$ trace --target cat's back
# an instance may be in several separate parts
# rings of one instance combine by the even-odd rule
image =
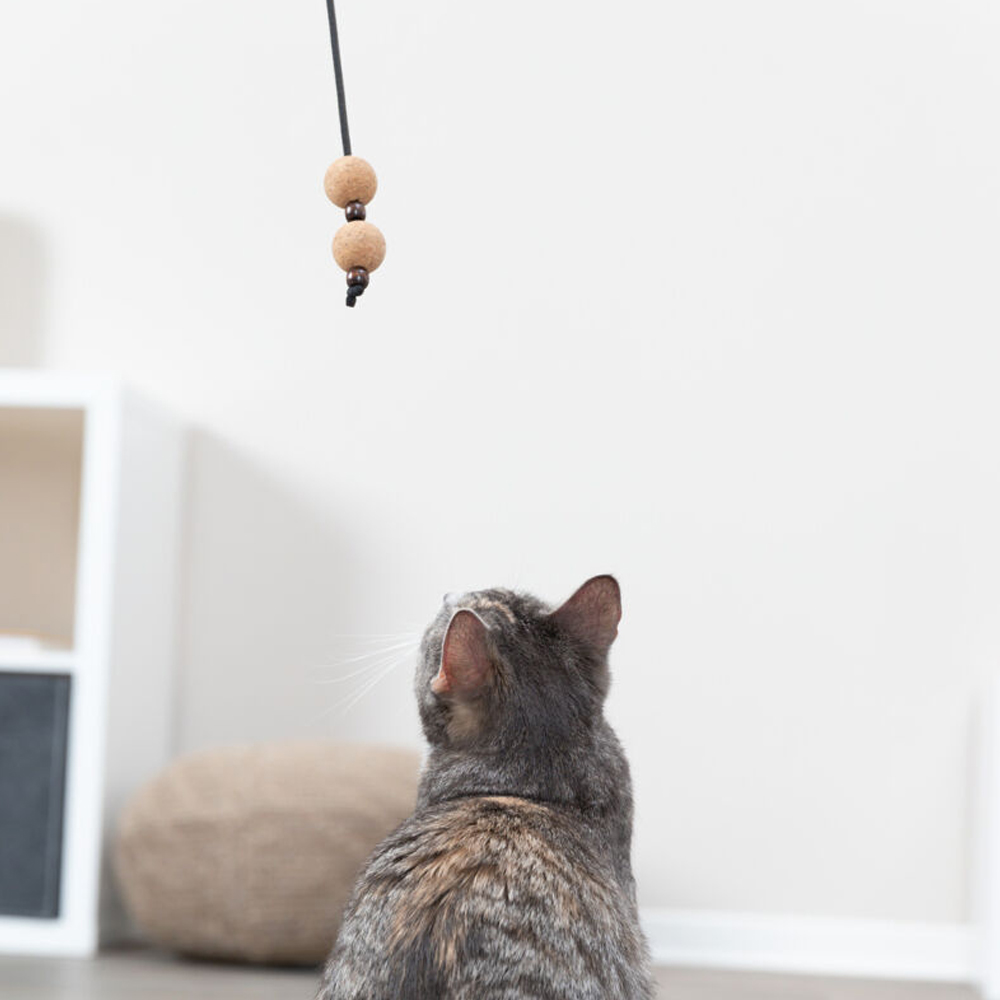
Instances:
[[[467,797],[419,811],[382,844],[359,881],[321,990],[321,1000],[465,1000],[495,998],[506,1000],[642,1000],[649,996],[644,942],[638,928],[634,902],[577,818],[561,808],[514,797]]]

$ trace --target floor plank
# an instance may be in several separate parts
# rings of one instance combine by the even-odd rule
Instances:
[[[312,1000],[319,976],[315,970],[291,970],[188,962],[143,950],[106,954],[94,961],[80,960],[0,957],[0,1000],[207,1000]],[[658,972],[659,1000],[975,1000],[976,993],[967,987],[925,984],[876,982],[664,968]]]

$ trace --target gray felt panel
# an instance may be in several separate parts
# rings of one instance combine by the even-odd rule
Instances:
[[[52,918],[58,917],[70,678],[64,675],[0,673],[0,915]]]

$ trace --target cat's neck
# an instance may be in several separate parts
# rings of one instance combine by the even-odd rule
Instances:
[[[603,719],[588,741],[570,749],[535,743],[506,749],[502,752],[472,752],[436,747],[432,747],[422,774],[418,796],[418,810],[453,800],[475,796],[512,796],[549,804],[579,814],[580,822],[593,830],[595,839],[607,844],[618,867],[627,866],[631,840],[632,808],[631,782],[627,762],[614,734]]]

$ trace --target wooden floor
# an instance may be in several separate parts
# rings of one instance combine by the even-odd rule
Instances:
[[[0,957],[0,999],[5,1000],[266,1000],[312,1000],[318,979],[316,971],[280,970],[185,962],[143,951],[106,955],[94,961]],[[659,971],[661,1000],[975,1000],[976,994],[970,988],[908,983],[904,984],[673,969]]]

